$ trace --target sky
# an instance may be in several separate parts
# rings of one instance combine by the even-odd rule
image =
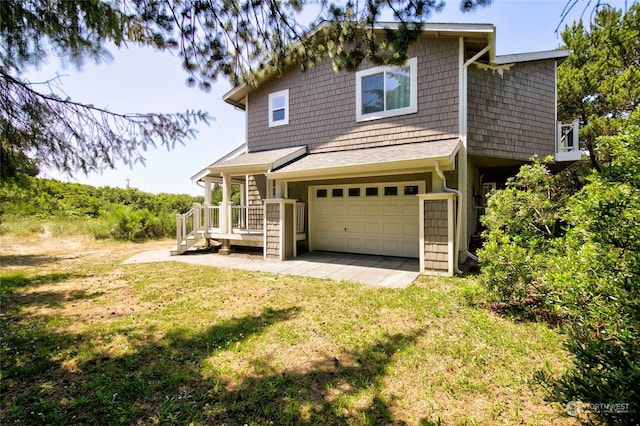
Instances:
[[[111,49],[113,59],[107,63],[87,63],[79,70],[61,65],[57,59],[51,59],[49,63],[24,75],[32,82],[48,80],[57,75],[62,89],[73,100],[88,103],[120,113],[143,112],[169,113],[190,110],[207,111],[212,119],[208,127],[203,123],[196,126],[197,136],[169,151],[161,146],[143,153],[147,165],[136,164],[133,168],[119,163],[116,168],[86,175],[79,171],[72,177],[61,174],[54,170],[43,169],[41,176],[70,182],[78,182],[96,186],[131,187],[153,193],[183,193],[203,196],[203,189],[191,182],[190,177],[244,142],[246,136],[244,113],[223,102],[221,97],[233,87],[221,77],[208,93],[185,85],[186,73],[181,69],[180,60],[177,56],[147,48],[130,47],[125,49]],[[555,32],[567,0],[493,0],[492,5],[472,13],[462,13],[459,9],[459,0],[448,0],[444,11],[432,15],[430,22],[463,23],[489,23],[496,26],[496,51],[498,55],[558,49],[562,40]],[[590,0],[580,0],[566,22],[579,19]],[[634,0],[608,0],[611,6],[623,9]],[[590,9],[585,12],[585,20],[589,19]],[[595,5],[598,0],[591,0],[591,5]]]

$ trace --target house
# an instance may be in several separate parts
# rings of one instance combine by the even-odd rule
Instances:
[[[487,192],[499,186],[532,156],[554,155],[557,161],[573,161],[580,158],[577,142],[577,125],[564,126],[556,121],[556,68],[570,53],[562,50],[495,56],[495,26],[487,24],[431,24],[425,24],[422,37],[409,47],[409,59],[404,66],[374,66],[364,62],[357,72],[334,73],[329,58],[303,73],[295,68],[262,81],[257,88],[237,86],[223,97],[225,102],[246,112],[246,143],[192,177],[195,182],[204,182],[205,202],[185,215],[178,215],[178,245],[173,253],[177,255],[202,238],[219,240],[225,253],[234,245],[263,246],[264,257],[283,260],[296,256],[299,249],[371,254],[419,258],[422,273],[453,275],[467,255],[470,239],[477,231]],[[214,182],[223,185],[223,202],[211,206],[211,189]],[[242,196],[239,205],[231,204],[231,185],[239,185]]]

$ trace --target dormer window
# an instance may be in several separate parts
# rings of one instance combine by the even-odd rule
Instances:
[[[284,125],[289,124],[289,91],[287,90],[280,91],[269,94],[269,127]]]
[[[417,112],[417,58],[411,58],[402,66],[397,67],[391,66],[378,67],[356,72],[356,121],[364,121],[412,113]]]

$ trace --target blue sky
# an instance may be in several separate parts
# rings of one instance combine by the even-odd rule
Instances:
[[[145,153],[146,167],[138,164],[132,168],[118,164],[117,169],[86,175],[79,172],[73,178],[46,169],[42,176],[67,181],[85,183],[98,186],[126,187],[128,178],[131,186],[147,192],[188,193],[201,196],[203,191],[188,178],[245,141],[244,113],[224,103],[221,98],[232,86],[222,78],[207,93],[185,86],[186,74],[182,71],[179,58],[164,52],[132,47],[122,50],[111,50],[114,59],[108,63],[94,64],[89,62],[79,71],[69,67],[63,67],[56,59],[26,75],[32,82],[47,80],[59,73],[63,91],[73,99],[120,112],[181,112],[189,109],[207,111],[214,119],[209,126],[199,125],[196,139],[187,141],[184,146],[178,144],[171,152],[161,146]],[[463,14],[459,10],[459,0],[448,0],[444,11],[433,15],[430,22],[456,22],[491,23],[497,27],[497,55],[555,49],[562,43],[555,31],[567,0],[494,0],[492,5],[472,13]],[[569,21],[578,20],[588,0],[582,0],[569,16]],[[625,8],[625,0],[608,0],[609,5],[619,8]],[[627,0],[629,7],[634,1]],[[590,18],[587,10],[585,19]]]

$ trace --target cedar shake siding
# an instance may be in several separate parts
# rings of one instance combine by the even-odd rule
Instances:
[[[470,155],[493,157],[526,161],[535,154],[541,157],[554,154],[556,121],[555,102],[555,69],[556,65],[554,60],[519,63],[504,71],[502,76],[497,72],[479,69],[472,65],[468,71],[468,151]]]
[[[295,69],[288,70],[279,78],[274,78],[264,83],[249,95],[247,108],[248,122],[248,151],[253,152],[306,144],[312,153],[421,142],[458,137],[458,39],[425,37],[410,47],[409,56],[418,58],[417,70],[418,78],[418,109],[417,113],[360,122],[356,122],[356,74],[348,72],[334,73],[330,60],[326,59],[304,73]],[[289,89],[289,124],[275,127],[268,127],[268,94]],[[363,63],[361,70],[372,67]]]

